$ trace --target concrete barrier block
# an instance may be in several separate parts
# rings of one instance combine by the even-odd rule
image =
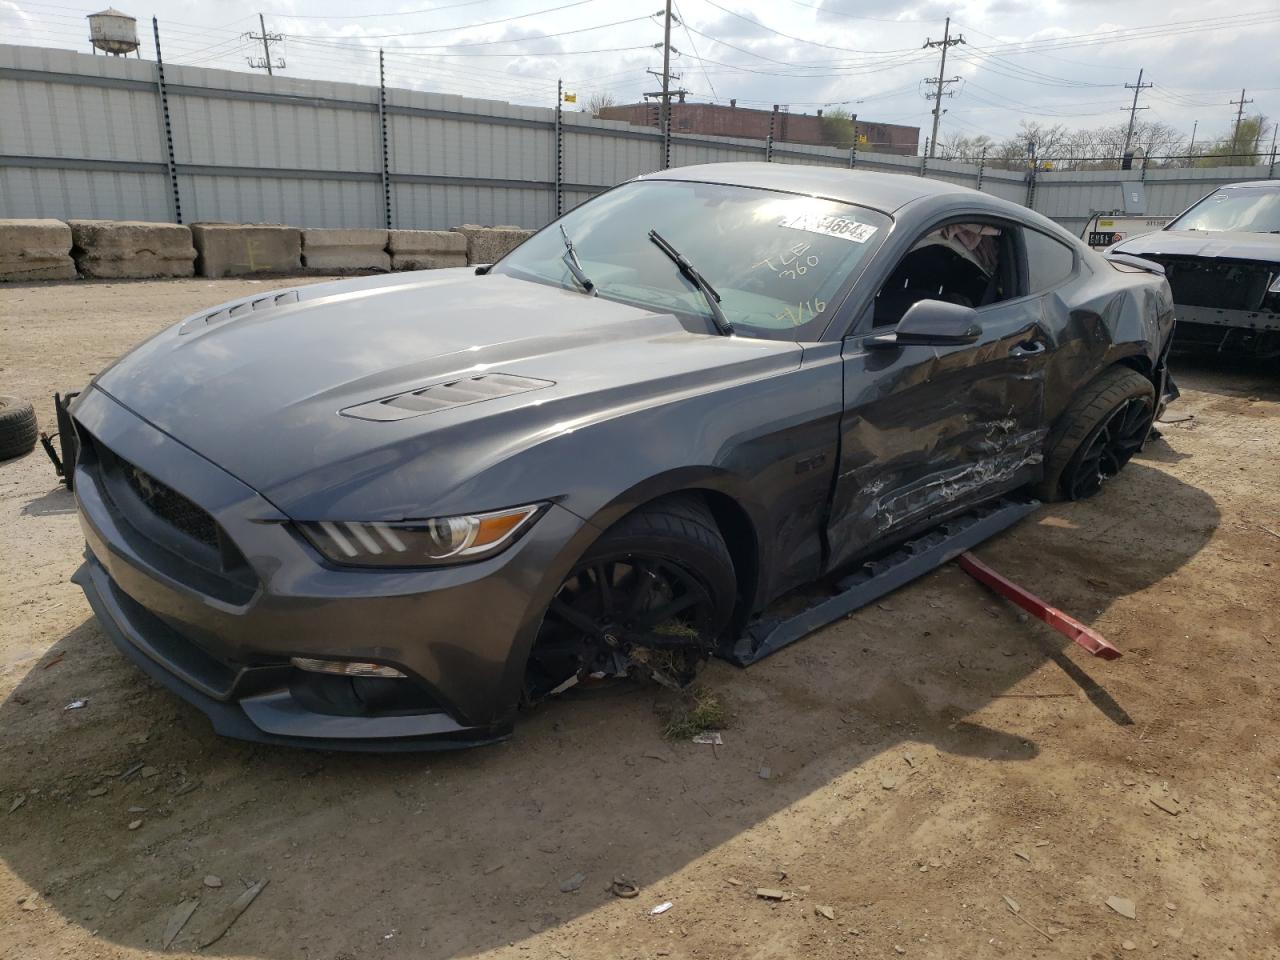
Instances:
[[[299,271],[301,266],[301,231],[297,228],[275,225],[244,225],[213,223],[197,223],[190,226],[197,255],[196,270],[200,276],[215,277],[261,273],[290,273]]]
[[[62,221],[50,219],[0,219],[0,281],[22,281],[76,279],[75,265],[70,255],[72,243],[71,228]]]
[[[72,255],[82,276],[90,278],[144,278],[193,276],[196,256],[190,228],[180,224],[147,222],[94,220],[71,220],[69,224],[73,241]]]
[[[476,225],[467,224],[454,228],[454,231],[467,237],[467,253],[470,264],[486,264],[495,262],[516,246],[532,235],[534,231],[524,229],[514,226],[483,227]]]
[[[387,271],[391,269],[391,258],[386,249],[388,242],[388,231],[376,229],[303,229],[302,234],[302,257],[304,268],[310,271],[337,272],[368,270]]]
[[[391,230],[388,246],[393,270],[417,270],[468,266],[467,249],[468,243],[467,236],[451,231],[405,230]]]

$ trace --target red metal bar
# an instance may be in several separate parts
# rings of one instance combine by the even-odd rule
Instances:
[[[958,557],[958,564],[966,573],[1012,602],[1082,647],[1091,654],[1106,660],[1113,660],[1121,657],[1123,653],[1097,632],[1017,585],[981,562],[968,551]]]

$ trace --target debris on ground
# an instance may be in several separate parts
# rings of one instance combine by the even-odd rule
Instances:
[[[628,899],[637,897],[639,892],[639,886],[633,881],[621,876],[615,876],[610,885],[609,890],[614,896],[621,898]]]
[[[107,792],[107,788],[104,786],[100,786],[89,789],[86,793],[88,797],[94,798],[104,796]]]
[[[886,776],[881,778],[881,785],[884,790],[894,790],[898,784],[898,782],[896,778]]]
[[[586,878],[584,873],[578,872],[560,883],[559,888],[562,893],[576,892],[581,888]]]
[[[1012,850],[1014,856],[1026,862],[1031,862],[1031,856],[1023,850],[1017,849]]]
[[[188,921],[199,905],[199,899],[183,900],[171,913],[165,927],[161,942],[163,949],[168,949],[176,939]]]
[[[1129,919],[1136,919],[1136,906],[1133,900],[1126,898],[1115,896],[1111,896],[1105,901],[1107,906],[1117,913]]]
[[[18,897],[18,902],[21,908],[25,911],[35,911],[38,907],[38,896],[34,894]]]
[[[723,745],[722,734],[718,731],[698,733],[691,738],[692,743],[705,745]]]
[[[1174,799],[1157,794],[1150,797],[1151,802],[1160,809],[1174,816],[1179,815],[1182,811],[1182,806]]]
[[[772,775],[771,767],[764,765],[759,767],[757,774],[759,778],[763,780],[770,780]]]
[[[141,778],[148,779],[158,775],[159,771],[155,766],[143,766],[140,771]]]
[[[118,901],[125,891],[121,888],[104,888],[103,893],[107,898],[113,902]]]
[[[1135,950],[1137,946],[1135,942],[1131,940],[1124,940],[1121,945],[1123,949],[1127,951],[1131,951]]]
[[[832,907],[825,905],[815,905],[814,910],[815,914],[823,917],[834,922],[835,918],[835,913]]]
[[[730,719],[728,711],[716,693],[703,686],[695,686],[681,693],[677,701],[665,716],[664,737],[669,740],[721,744],[721,740],[699,740],[699,735],[706,733],[718,733],[727,727]]]
[[[26,803],[26,794],[19,794],[12,801],[8,809],[8,813],[11,814],[15,812]]]
[[[743,886],[744,882],[736,878],[732,877],[726,878],[726,882],[734,886]]]
[[[130,822],[127,827],[128,831],[135,831],[142,826],[144,821],[141,819],[137,819]]]
[[[215,875],[208,875],[203,878],[203,885],[208,888],[214,889],[221,888],[223,885],[221,878]]]
[[[228,907],[221,912],[210,926],[209,931],[200,941],[199,945],[202,950],[222,938],[239,917],[252,903],[270,881],[264,879],[255,883],[250,887]]]
[[[669,901],[660,904],[652,908],[649,912],[650,915],[659,915],[665,913],[673,907],[673,903]]]
[[[64,711],[70,711],[82,709],[87,706],[88,700],[87,698],[73,700],[64,706]]]
[[[780,902],[787,901],[792,899],[792,895],[785,891],[775,888],[757,888],[754,893],[758,898]]]

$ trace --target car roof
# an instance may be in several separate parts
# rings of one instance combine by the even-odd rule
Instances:
[[[758,162],[734,162],[684,166],[644,175],[641,179],[661,179],[717,183],[821,196],[891,212],[922,198],[950,194],[977,194],[970,188],[925,177],[793,164]]]
[[[1266,187],[1274,189],[1280,189],[1280,179],[1271,179],[1269,180],[1247,181],[1224,184],[1216,188],[1214,192],[1218,190],[1227,190],[1235,188],[1247,188]]]

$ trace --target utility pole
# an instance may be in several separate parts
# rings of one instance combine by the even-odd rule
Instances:
[[[934,102],[932,134],[927,152],[931,159],[936,151],[940,118],[942,114],[941,101],[946,86],[960,81],[960,77],[946,78],[945,73],[947,51],[949,47],[966,43],[963,35],[951,39],[949,32],[950,17],[945,20],[944,37],[941,41],[933,41],[928,38],[922,48],[941,48],[941,60],[937,78],[926,78],[925,82],[935,87],[933,98]]]
[[[263,14],[259,13],[261,34],[248,33],[244,35],[247,39],[261,41],[264,55],[261,59],[246,58],[249,66],[254,69],[266,69],[268,75],[273,76],[273,68],[284,69],[285,63],[283,59],[272,61],[270,44],[283,41],[283,34],[267,34]]]
[[[663,52],[662,93],[660,112],[660,125],[665,137],[669,129],[670,109],[670,64],[671,44],[672,0],[666,0],[665,6]]]
[[[1136,112],[1140,109],[1145,110],[1149,107],[1137,107],[1139,94],[1142,90],[1151,88],[1153,84],[1149,82],[1144,84],[1142,79],[1144,70],[1140,68],[1137,84],[1133,85],[1125,83],[1125,89],[1134,89],[1134,97],[1130,112],[1129,122],[1121,158],[1129,153],[1136,120]]]
[[[1198,120],[1193,121],[1193,131],[1191,135],[1189,148],[1188,149],[1188,154],[1193,157],[1198,127]]]
[[[1252,103],[1252,99],[1245,99],[1245,89],[1242,89],[1239,101],[1229,101],[1233,105],[1237,105],[1238,109],[1233,131],[1233,150],[1238,149],[1238,144],[1239,128],[1243,118],[1243,110],[1246,105]]]

